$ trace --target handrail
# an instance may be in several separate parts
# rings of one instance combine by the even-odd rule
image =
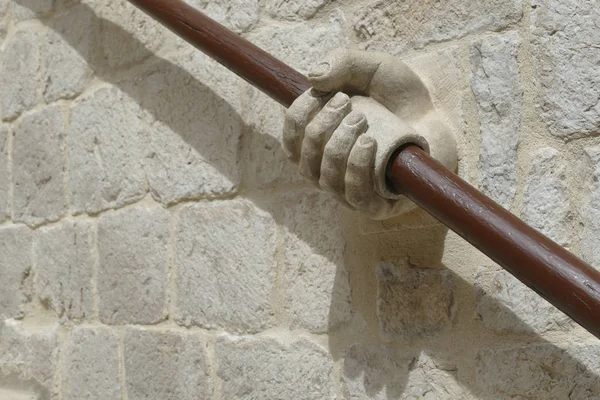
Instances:
[[[407,146],[400,151],[387,170],[391,182],[398,190],[481,251],[590,332],[600,339],[600,272],[523,222],[436,161],[416,146]],[[180,0],[129,0],[184,39],[212,57],[244,79],[287,107],[310,86],[306,77],[285,64]]]

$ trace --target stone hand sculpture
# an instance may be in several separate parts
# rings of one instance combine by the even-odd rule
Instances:
[[[313,87],[298,98],[286,112],[283,139],[285,149],[292,161],[298,163],[301,174],[324,189],[333,193],[346,205],[374,219],[387,219],[407,211],[414,207],[413,203],[387,185],[386,170],[389,162],[396,151],[406,144],[416,144],[451,170],[455,170],[457,162],[456,143],[452,131],[435,108],[427,88],[419,76],[399,59],[386,54],[349,50],[337,50],[309,73],[309,79]]]

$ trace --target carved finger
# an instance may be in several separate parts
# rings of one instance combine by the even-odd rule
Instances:
[[[326,145],[324,151],[319,181],[321,188],[343,197],[345,188],[345,177],[347,164],[350,153],[356,141],[360,135],[364,133],[367,127],[367,120],[362,112],[353,111],[345,117],[340,125],[333,133]]]
[[[306,127],[327,101],[329,97],[310,89],[297,98],[286,112],[285,116],[283,132],[283,146],[289,158],[294,162],[298,163],[301,151],[301,146]]]
[[[309,80],[315,89],[324,92],[342,91],[347,93],[360,94],[364,94],[370,82],[378,68],[381,62],[381,58],[380,53],[370,53],[354,50],[338,49],[330,54],[325,61],[317,65],[308,75]]]
[[[333,97],[321,111],[317,113],[311,122],[307,125],[302,143],[301,153],[299,166],[301,174],[312,181],[318,182],[320,174],[320,169],[325,145],[334,131],[351,109],[351,105],[349,97],[343,93],[338,93]]]
[[[376,144],[375,140],[367,135],[361,135],[357,141],[350,154],[348,161],[345,179],[346,190],[345,191],[347,201],[359,211],[373,218],[378,218],[386,212],[391,206],[389,202],[376,194],[374,187],[373,175],[374,173],[374,163],[376,151]]]

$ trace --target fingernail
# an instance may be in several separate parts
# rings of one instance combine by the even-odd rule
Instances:
[[[340,108],[347,104],[348,100],[348,96],[342,93],[337,93],[329,102],[329,107],[336,109]]]
[[[309,73],[308,76],[311,77],[317,77],[322,76],[329,72],[331,68],[330,64],[326,62],[322,62],[314,67]]]
[[[365,116],[359,113],[352,113],[346,117],[344,121],[346,125],[351,126],[357,125],[363,121],[364,117]]]

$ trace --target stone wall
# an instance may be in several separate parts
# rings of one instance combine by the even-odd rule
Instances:
[[[122,0],[0,0],[0,399],[223,399],[340,399],[433,399],[600,399],[600,347],[598,341],[420,209],[393,220],[375,223],[344,209],[300,179],[280,148],[283,109]],[[389,0],[189,0],[194,5],[303,72],[337,46],[384,51],[403,57],[420,72],[458,135],[461,175],[532,225],[600,268],[600,8],[595,0]]]

